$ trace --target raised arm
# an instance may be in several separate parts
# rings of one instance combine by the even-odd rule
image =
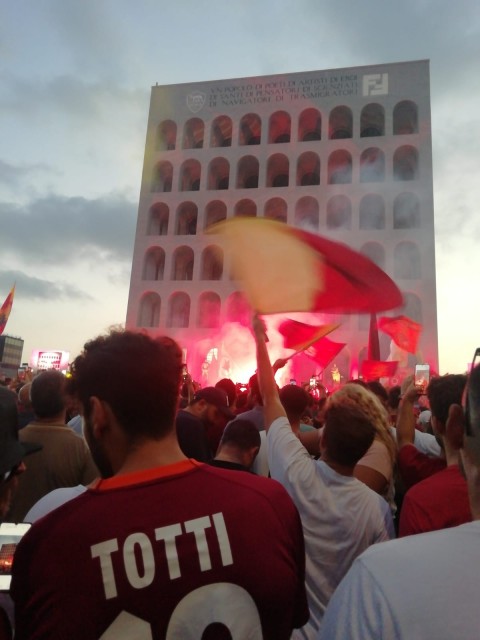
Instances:
[[[252,320],[252,329],[256,344],[257,370],[258,379],[263,401],[265,421],[265,427],[267,431],[274,420],[279,417],[286,416],[285,411],[279,397],[278,391],[274,376],[267,347],[267,340],[265,323],[256,313]]]
[[[405,390],[406,391],[401,401],[397,418],[396,429],[397,444],[399,449],[407,444],[414,444],[415,438],[415,424],[414,405],[415,401],[418,396],[418,391],[413,384]]]

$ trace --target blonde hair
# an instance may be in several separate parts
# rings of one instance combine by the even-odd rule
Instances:
[[[368,389],[359,384],[353,383],[348,383],[340,389],[334,392],[329,399],[329,405],[335,406],[353,403],[364,413],[374,426],[376,434],[375,439],[383,443],[387,448],[393,467],[395,464],[397,452],[396,444],[390,430],[387,411],[377,396]]]

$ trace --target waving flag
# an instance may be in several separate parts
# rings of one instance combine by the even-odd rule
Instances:
[[[324,370],[328,365],[346,345],[345,343],[338,343],[332,341],[326,337],[325,337],[318,340],[304,351],[307,356],[313,360]]]
[[[394,282],[375,264],[368,258],[345,245],[269,219],[246,217],[238,217],[213,225],[207,232],[222,234],[226,251],[231,260],[233,274],[253,309],[262,314],[302,311],[324,311],[340,313],[368,313],[395,308],[403,304],[402,294]]]
[[[278,326],[279,333],[284,337],[284,347],[290,349],[297,351],[302,351],[312,344],[330,333],[339,327],[339,324],[329,324],[317,326],[309,325],[295,320],[287,319]]]
[[[418,341],[422,330],[422,325],[405,316],[397,316],[392,318],[386,317],[382,317],[378,319],[378,328],[391,337],[395,344],[405,351],[415,354],[417,350]]]
[[[376,380],[383,378],[388,378],[394,376],[398,365],[397,361],[364,360],[362,364],[361,369],[363,379],[367,381]]]
[[[15,290],[15,284],[10,291],[1,308],[0,309],[0,336],[4,330],[10,314],[13,303],[14,294]]]

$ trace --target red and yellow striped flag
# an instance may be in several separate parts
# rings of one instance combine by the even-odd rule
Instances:
[[[15,289],[15,285],[14,284],[3,304],[0,309],[0,336],[4,330],[10,314],[12,308]]]

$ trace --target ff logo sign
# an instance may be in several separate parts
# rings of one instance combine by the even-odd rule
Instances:
[[[192,113],[196,113],[200,111],[203,107],[205,103],[206,99],[205,93],[198,91],[194,91],[187,96],[187,105],[189,109]]]
[[[388,95],[388,73],[384,73],[383,74],[379,74],[363,75],[363,96]]]

